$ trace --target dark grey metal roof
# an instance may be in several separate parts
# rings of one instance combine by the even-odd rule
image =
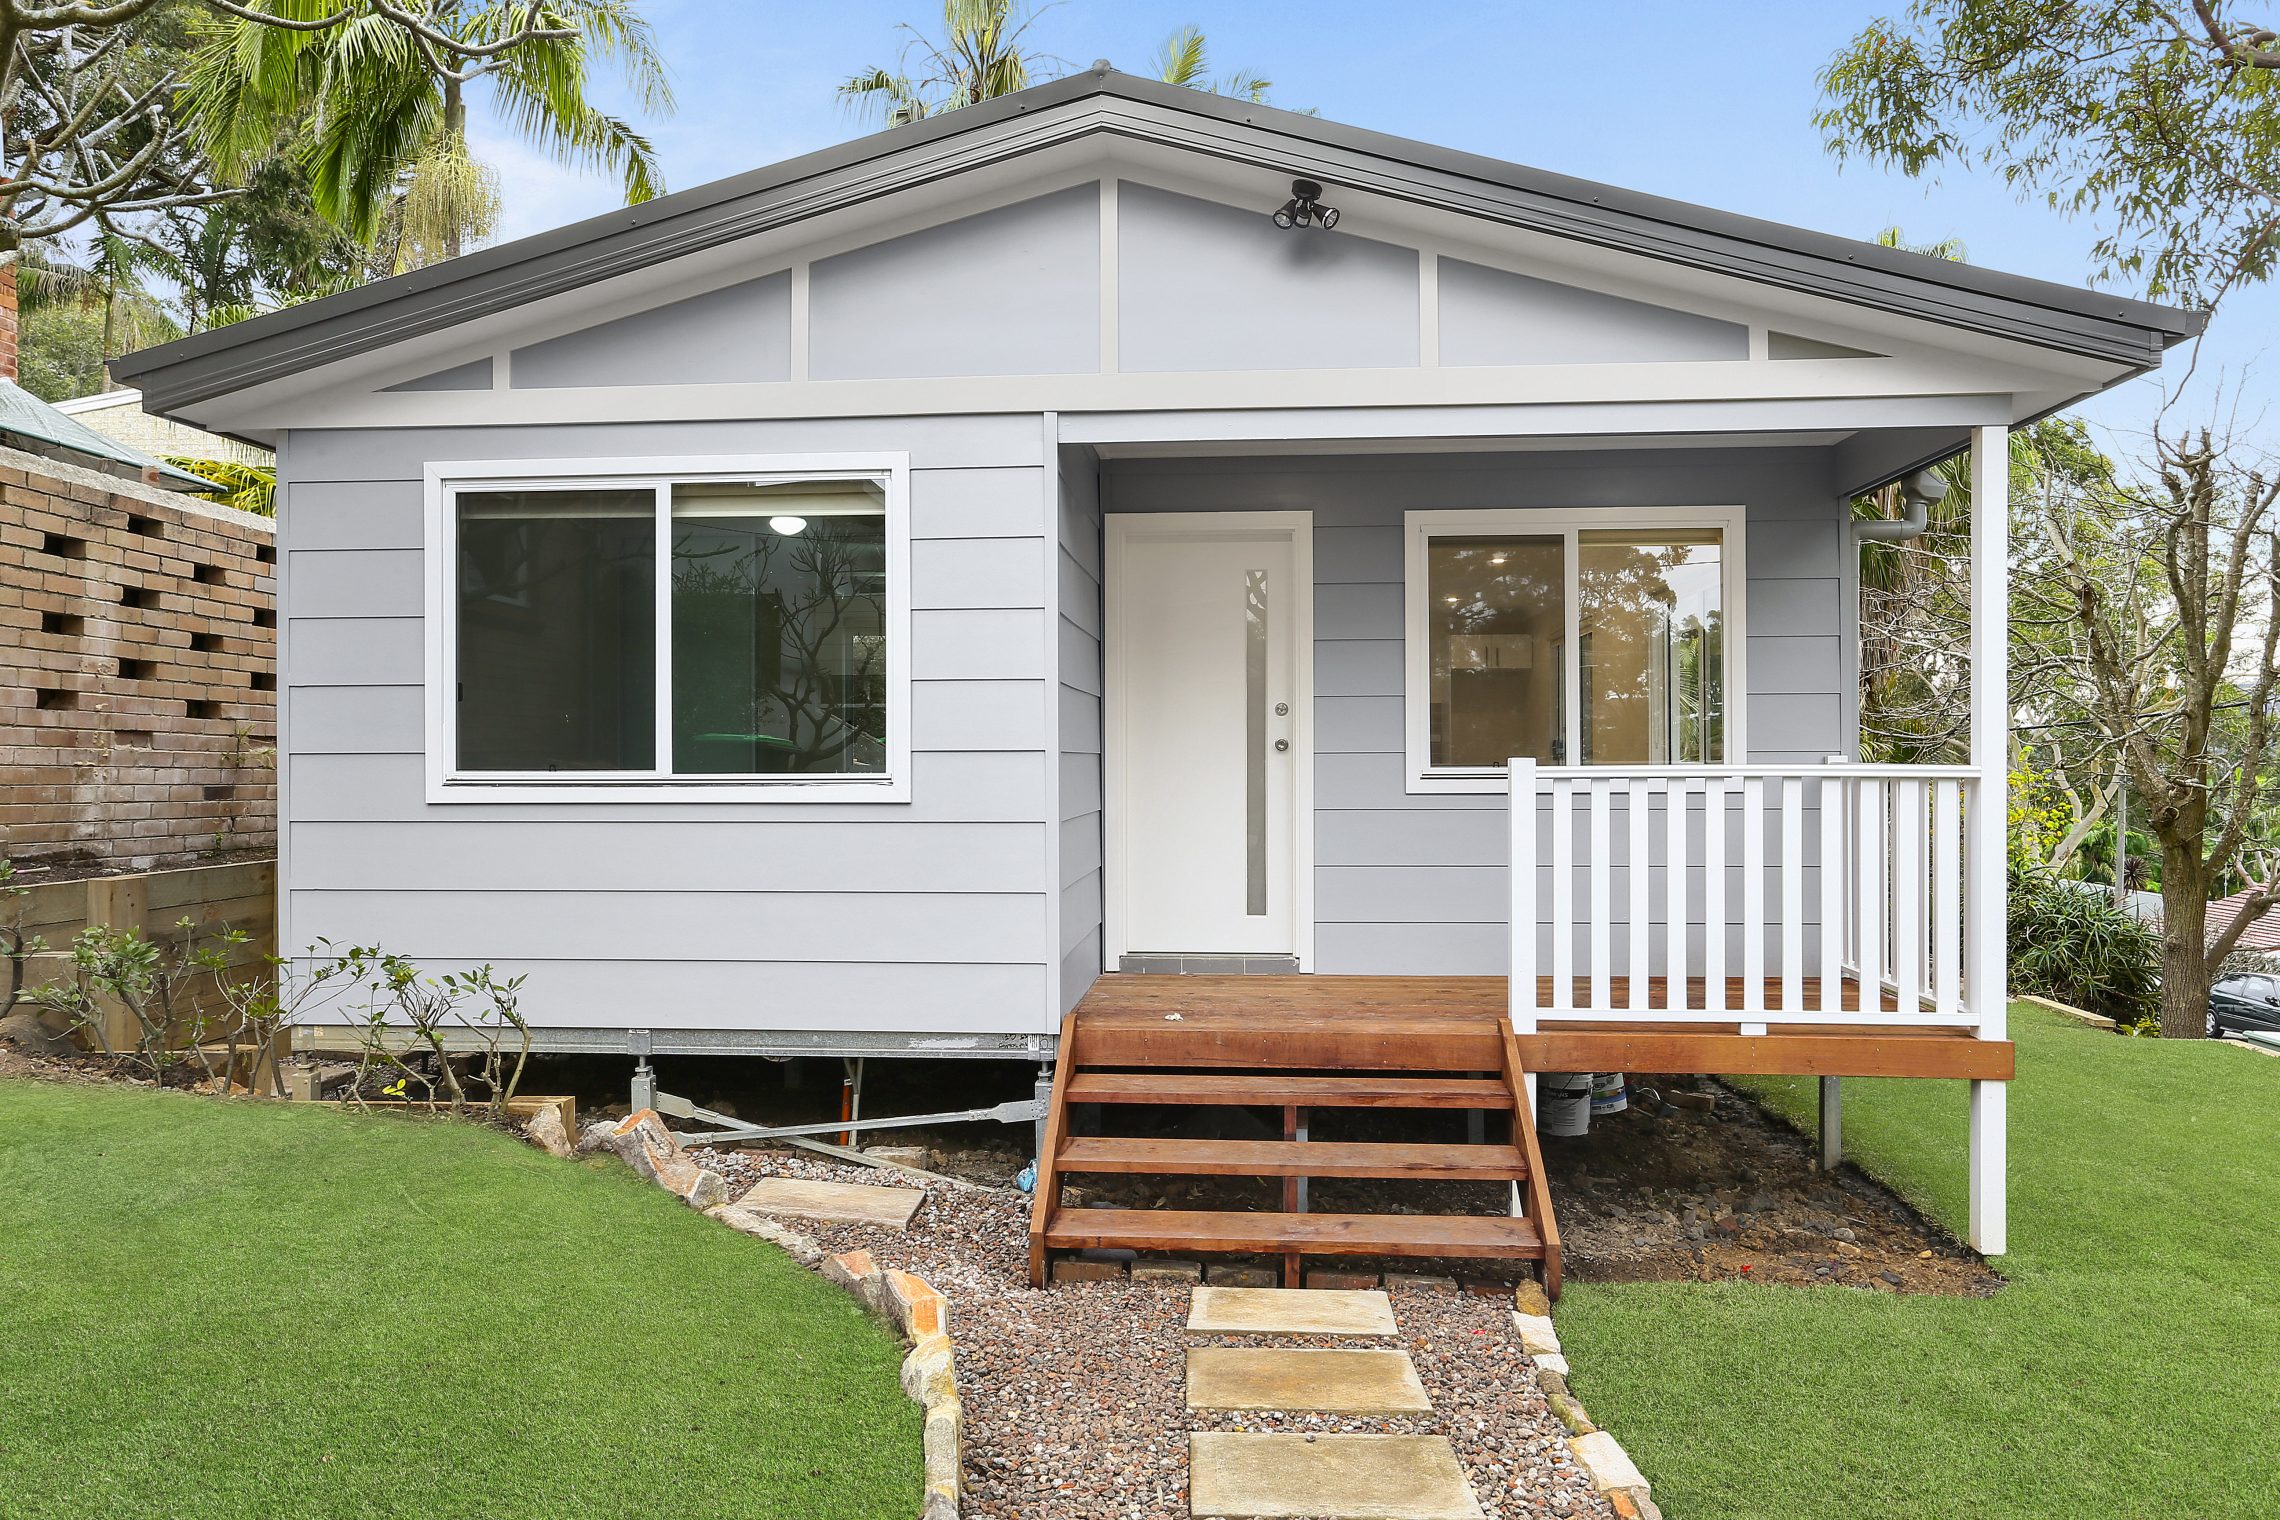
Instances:
[[[114,375],[142,387],[151,410],[169,411],[862,202],[1091,135],[1106,134],[1206,154],[1529,230],[2145,370],[2158,363],[2164,347],[2201,331],[2203,314],[1924,256],[1709,209],[1098,68],[302,305],[134,353],[112,364]]]

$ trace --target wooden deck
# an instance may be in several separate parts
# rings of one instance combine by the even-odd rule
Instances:
[[[1955,1028],[1888,1023],[1779,1023],[1760,1036],[1735,1023],[1559,1019],[1525,1035],[1511,1030],[1504,977],[1437,977],[1103,975],[1064,1022],[1031,1219],[1032,1281],[1046,1282],[1051,1252],[1096,1247],[1277,1256],[1294,1286],[1306,1256],[1481,1257],[1531,1264],[1556,1296],[1561,1251],[1525,1085],[1537,1071],[1933,1077],[2010,1080],[2014,1048]],[[1130,1174],[1282,1178],[1282,1207],[1276,1211],[1065,1208],[1061,1193],[1068,1176]],[[1510,1215],[1327,1214],[1304,1211],[1298,1183],[1304,1176],[1475,1181],[1505,1185],[1514,1200]],[[1072,1132],[1070,1107],[1097,1104],[1105,1128],[1134,1106],[1241,1106],[1282,1111],[1283,1139],[1205,1140]],[[1476,1110],[1498,1133],[1467,1144],[1329,1142],[1306,1139],[1308,1110],[1318,1108]],[[1648,989],[1649,1010],[1666,1010],[1669,991],[1659,978]],[[1819,1009],[1819,984],[1806,981],[1803,1006]],[[1843,1007],[1858,1012],[1858,987],[1846,985]],[[1742,984],[1729,980],[1729,1001],[1742,1002]],[[1622,1006],[1629,990],[1616,978],[1614,1004]]]
[[[1398,1069],[1421,1038],[1446,1046],[1449,1070],[1492,1070],[1497,1039],[1507,1020],[1507,983],[1503,977],[1249,976],[1109,975],[1100,977],[1075,1010],[1078,1029],[1101,1057],[1126,1054],[1143,1065],[1176,1046],[1186,1065],[1250,1065],[1259,1053],[1316,1038],[1324,1067]],[[2010,1080],[2015,1057],[2011,1042],[1979,1039],[1961,1028],[1885,1023],[1775,1024],[1763,1035],[1743,1035],[1737,1022],[1562,1020],[1515,1037],[1527,1071],[1639,1071],[1739,1075],[1893,1076]],[[1372,1033],[1405,1053],[1391,1068],[1368,1067]],[[1648,1009],[1668,1010],[1668,987],[1657,977],[1648,988]],[[1805,979],[1803,1007],[1819,1010],[1819,980]],[[1619,1007],[1629,999],[1625,978],[1614,978],[1610,1002]],[[1860,1007],[1857,985],[1847,979],[1842,1004],[1850,1012]],[[1728,979],[1728,1003],[1741,1003],[1743,983]],[[1769,1007],[1779,1008],[1779,981],[1767,983]],[[1691,980],[1687,1001],[1700,1002],[1702,982]],[[1542,978],[1539,1002],[1550,1002],[1551,979]]]

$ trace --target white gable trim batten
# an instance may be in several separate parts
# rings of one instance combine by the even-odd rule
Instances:
[[[431,803],[910,802],[911,751],[911,577],[908,453],[883,451],[870,453],[432,461],[424,467],[424,595],[426,800]],[[675,774],[670,771],[671,612],[671,487],[686,482],[777,483],[850,478],[876,480],[884,496],[886,770],[876,775]],[[519,486],[554,491],[582,488],[655,492],[657,503],[655,702],[658,735],[655,773],[466,773],[457,766],[456,688],[458,665],[455,581],[460,562],[453,500],[460,490],[510,490]]]

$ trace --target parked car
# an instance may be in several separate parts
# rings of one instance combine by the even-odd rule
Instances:
[[[2210,1032],[2212,1036],[2250,1031],[2280,1032],[2280,976],[2263,973],[2240,973],[2221,976],[2212,983],[2210,998]]]

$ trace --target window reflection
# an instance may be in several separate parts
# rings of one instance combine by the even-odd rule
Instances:
[[[1516,756],[1556,765],[1564,759],[1561,670],[1567,598],[1561,536],[1434,537],[1428,541],[1429,719],[1431,764],[1444,767],[1499,767]]]
[[[680,774],[876,774],[886,770],[886,557],[884,492],[871,481],[820,481],[777,485],[698,483],[675,485],[672,495],[672,721],[673,769]]]
[[[1581,761],[1587,764],[1715,763],[1724,758],[1722,556],[1719,532],[1658,529],[1641,532],[1588,530],[1578,534],[1578,599],[1581,633]]]
[[[646,771],[654,764],[656,494],[651,488],[631,489],[461,491],[456,498],[457,765],[467,771],[531,772]]]

